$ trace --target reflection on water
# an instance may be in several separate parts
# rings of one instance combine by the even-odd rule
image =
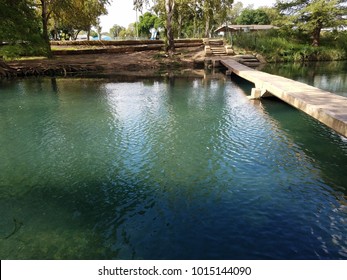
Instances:
[[[347,97],[347,61],[336,61],[332,62],[318,62],[296,63],[291,63],[269,64],[262,66],[262,71],[277,75],[278,75],[293,79],[316,87],[331,92]]]
[[[0,259],[318,259],[332,259],[347,258],[347,213],[346,198],[347,190],[345,168],[347,164],[347,144],[337,135],[309,117],[282,103],[271,100],[256,104],[248,101],[244,92],[250,85],[223,80],[175,79],[167,80],[145,80],[132,83],[111,82],[106,80],[35,79],[29,80],[1,82],[0,103],[0,211]]]

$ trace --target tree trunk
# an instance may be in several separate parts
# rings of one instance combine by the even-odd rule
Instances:
[[[312,46],[315,46],[316,47],[320,45],[320,36],[321,30],[323,26],[322,22],[319,20],[318,20],[315,27],[313,31],[313,39]]]
[[[53,35],[53,39],[54,41],[58,41],[59,40],[58,35],[58,31],[57,26],[56,19],[54,19],[54,29],[52,35]]]
[[[182,26],[183,18],[182,20],[182,15],[183,14],[179,13],[178,18],[178,23],[177,27],[178,39],[180,39],[181,35]]]
[[[194,14],[193,29],[193,36],[194,38],[198,38],[197,33],[197,15],[196,8],[197,10],[196,4],[196,0],[194,3]]]
[[[167,16],[166,24],[167,38],[168,43],[167,47],[167,51],[170,57],[172,57],[175,51],[174,40],[173,32],[172,27],[172,21],[175,4],[175,0],[165,0],[165,5]]]
[[[52,57],[52,54],[50,46],[50,42],[48,32],[48,24],[49,14],[46,0],[41,0],[41,15],[43,32],[42,35],[44,42],[46,46],[47,55],[48,57]]]
[[[207,38],[211,37],[209,36],[210,24],[210,19],[209,12],[206,13],[205,30],[205,37]]]
[[[316,26],[313,32],[313,39],[312,46],[317,47],[320,45],[320,36],[321,28],[320,26]]]
[[[76,41],[80,32],[81,32],[81,30],[77,30],[75,33],[73,30],[72,34],[73,32],[73,40]]]

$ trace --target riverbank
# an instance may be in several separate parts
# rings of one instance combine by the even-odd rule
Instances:
[[[194,75],[194,69],[199,69],[203,68],[205,55],[203,46],[195,46],[178,49],[174,57],[170,58],[163,51],[157,50],[133,51],[114,53],[65,54],[56,55],[51,59],[45,58],[21,59],[7,62],[8,70],[12,76],[82,76],[99,75],[97,76],[124,75],[149,76],[156,75],[165,75],[173,73],[178,74],[182,73],[186,75],[190,73]],[[5,73],[0,73],[0,76],[5,76]]]

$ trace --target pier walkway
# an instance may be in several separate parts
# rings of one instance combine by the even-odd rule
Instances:
[[[231,72],[255,84],[255,88],[252,89],[251,98],[259,98],[273,95],[279,98],[285,102],[303,111],[334,130],[345,137],[347,137],[347,98],[308,85],[303,83],[279,76],[255,70],[237,62],[231,58],[223,58],[219,61]]]

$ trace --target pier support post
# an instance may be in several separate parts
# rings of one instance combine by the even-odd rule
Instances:
[[[256,87],[257,88],[252,88],[251,95],[249,98],[250,99],[259,99],[267,97],[269,97],[273,96],[272,94],[265,89],[264,88]]]
[[[212,60],[213,68],[216,68],[221,67],[221,64],[219,59],[214,59]]]
[[[257,88],[252,88],[250,99],[260,99],[261,97],[261,93],[262,93],[261,89]]]

